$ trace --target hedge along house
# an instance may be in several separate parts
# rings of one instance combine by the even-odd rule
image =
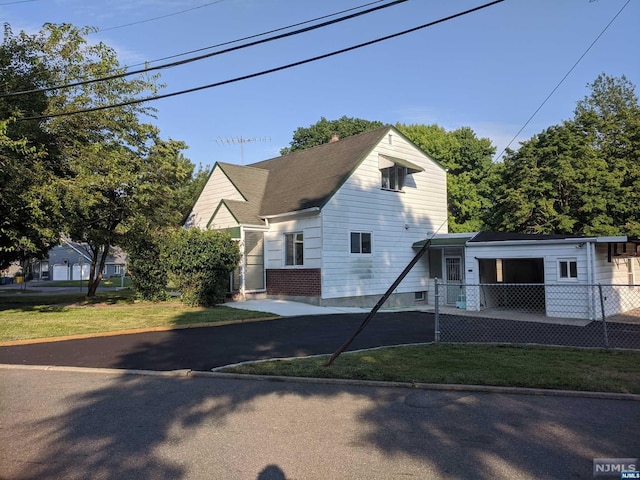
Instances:
[[[245,166],[216,163],[184,226],[228,230],[240,243],[242,259],[230,289],[240,299],[256,296],[294,300],[320,305],[373,306],[415,255],[412,244],[438,230],[447,232],[447,204],[446,171],[393,127],[387,126],[372,131],[283,156]],[[429,275],[427,262],[419,262],[404,280],[388,301],[388,305],[412,305],[425,302]]]
[[[615,285],[609,291],[605,307],[605,315],[610,316],[640,307],[640,243],[628,240],[626,236],[603,237],[586,237],[559,235],[536,235],[505,233],[482,232],[469,234],[439,235],[433,241],[429,254],[430,276],[440,278],[446,286],[442,297],[445,304],[472,311],[496,309],[519,310],[541,313],[549,317],[589,319],[602,319],[602,313],[597,285]],[[415,244],[415,249],[424,244],[424,240]]]

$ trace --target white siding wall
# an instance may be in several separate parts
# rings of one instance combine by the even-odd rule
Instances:
[[[606,244],[598,244],[596,247],[596,283],[603,285],[603,295],[605,299],[605,316],[611,316],[640,307],[640,286],[634,286],[639,284],[638,273],[640,270],[640,264],[637,257],[628,259],[619,257],[612,257],[612,261],[608,263],[608,248]],[[628,263],[630,259],[635,278],[631,279],[634,283],[633,287],[630,284],[629,269]],[[630,250],[635,247],[629,245]],[[598,318],[601,318],[601,313],[599,312]]]
[[[239,224],[224,204],[222,204],[211,221],[209,228],[212,229],[223,229],[237,226]],[[206,228],[206,222],[205,224],[202,228]]]
[[[186,223],[188,227],[197,227],[205,230],[208,223],[219,204],[222,199],[235,200],[245,200],[222,171],[218,165],[216,165],[201,194],[193,208],[190,216]]]
[[[480,310],[482,306],[479,289],[475,285],[479,284],[479,272],[478,259],[485,258],[500,258],[505,259],[528,258],[542,258],[544,269],[544,283],[551,286],[545,287],[546,315],[551,317],[574,318],[592,318],[594,307],[591,291],[585,286],[590,283],[588,277],[587,254],[588,245],[578,248],[576,244],[552,244],[540,243],[536,245],[529,244],[517,245],[500,245],[500,241],[492,245],[477,246],[471,243],[466,246],[466,283],[470,285],[467,289],[467,310]],[[560,280],[558,263],[560,259],[576,260],[578,279]]]
[[[322,268],[322,237],[321,218],[319,214],[315,214],[311,216],[298,217],[294,219],[275,221],[270,221],[269,226],[269,231],[265,233],[265,266],[267,269],[290,268]],[[303,232],[304,251],[303,255],[304,265],[300,267],[285,267],[285,254],[284,235],[285,233]]]
[[[411,247],[414,242],[427,238],[447,219],[446,172],[417,149],[397,135],[393,134],[391,146],[386,136],[322,210],[323,228],[323,255],[322,298],[333,298],[383,294],[417,252]],[[378,164],[378,153],[406,160],[423,167],[426,171],[408,175],[403,193],[381,190],[381,175]],[[397,289],[397,293],[427,290],[428,273],[426,260],[417,264]],[[350,232],[372,232],[372,254],[350,254]],[[440,233],[447,233],[446,223],[440,228]]]

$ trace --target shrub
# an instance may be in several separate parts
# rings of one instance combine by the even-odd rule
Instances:
[[[167,270],[169,278],[182,293],[181,300],[185,305],[194,306],[212,306],[223,301],[225,295],[228,290],[230,274],[239,263],[240,255],[237,243],[233,241],[230,234],[220,231],[205,231],[193,228],[188,230],[182,229],[177,231],[167,238],[161,250],[161,259]]]
[[[136,295],[139,299],[156,302],[166,300],[169,296],[166,286],[167,280],[167,274],[166,267],[160,257],[162,237],[157,236],[147,235],[136,240],[136,242],[128,247],[128,270]]]

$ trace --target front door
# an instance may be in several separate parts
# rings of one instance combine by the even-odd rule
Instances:
[[[462,261],[461,257],[445,257],[446,305],[455,305],[458,300],[459,302],[462,291],[461,285],[462,283]]]

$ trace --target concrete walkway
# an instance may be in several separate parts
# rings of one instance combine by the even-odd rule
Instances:
[[[369,313],[372,308],[350,307],[323,307],[297,302],[282,300],[264,299],[262,300],[249,300],[241,302],[229,302],[224,304],[224,306],[240,309],[267,312],[282,316],[296,316],[319,315],[341,314],[348,313]],[[410,307],[406,308],[380,309],[379,312],[422,311],[432,311],[432,307]]]

